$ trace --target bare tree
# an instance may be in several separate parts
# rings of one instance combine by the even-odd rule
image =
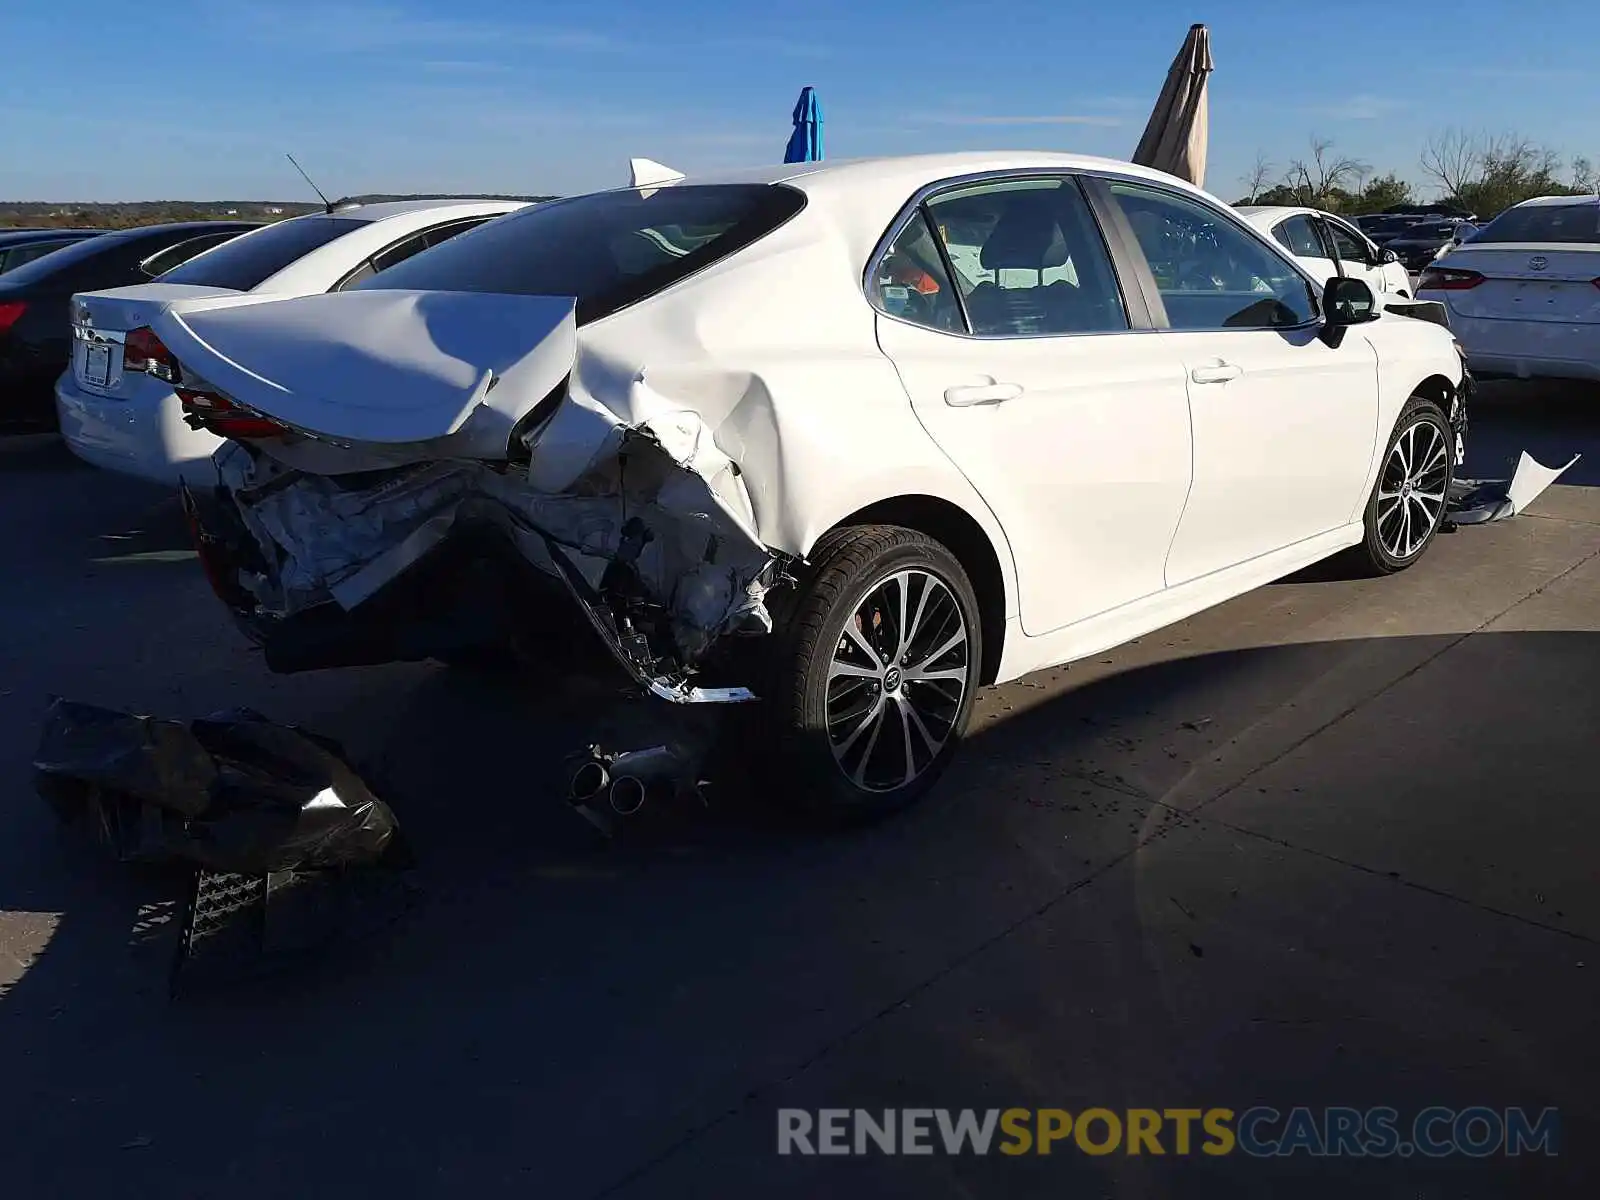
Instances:
[[[1420,164],[1424,172],[1440,185],[1446,199],[1462,200],[1487,187],[1526,180],[1553,184],[1562,167],[1560,155],[1530,138],[1515,132],[1470,134],[1458,129],[1451,129],[1429,140],[1421,155]]]
[[[1285,180],[1305,205],[1325,207],[1332,193],[1338,190],[1350,191],[1349,185],[1370,171],[1370,167],[1359,159],[1334,154],[1332,140],[1313,136],[1310,141],[1310,157],[1292,161]]]
[[[1586,193],[1600,191],[1600,174],[1596,170],[1592,160],[1584,155],[1573,158],[1572,167],[1572,187]]]
[[[1274,179],[1275,165],[1267,159],[1264,153],[1258,152],[1253,165],[1241,179],[1247,186],[1247,196],[1250,201],[1255,201],[1267,188],[1269,183]]]
[[[1463,188],[1480,177],[1484,158],[1483,144],[1486,139],[1459,129],[1449,129],[1426,142],[1420,157],[1420,167],[1427,177],[1437,182],[1447,197],[1459,196]]]

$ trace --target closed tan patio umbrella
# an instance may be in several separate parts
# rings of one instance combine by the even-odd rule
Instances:
[[[1191,27],[1170,68],[1160,95],[1133,158],[1134,162],[1183,178],[1198,186],[1203,186],[1208,142],[1207,80],[1213,69],[1209,32],[1202,23]]]

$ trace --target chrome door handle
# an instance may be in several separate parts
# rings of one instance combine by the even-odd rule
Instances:
[[[953,407],[962,407],[1002,403],[1020,396],[1024,390],[1022,385],[1014,383],[1004,383],[989,379],[984,383],[956,386],[947,389],[944,394],[946,404]]]
[[[1243,370],[1239,365],[1222,362],[1192,368],[1190,375],[1192,381],[1199,384],[1222,383],[1242,377]]]

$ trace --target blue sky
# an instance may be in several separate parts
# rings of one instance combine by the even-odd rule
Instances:
[[[817,0],[759,9],[747,0],[592,0],[584,5],[532,0],[171,0],[131,9],[119,0],[80,0],[69,9],[43,0],[11,0],[5,42],[40,52],[8,55],[0,107],[0,197],[14,199],[297,198],[304,190],[281,155],[291,149],[330,195],[375,191],[574,191],[623,183],[628,156],[650,156],[684,170],[779,161],[798,88],[815,84],[825,108],[828,157],[1005,147],[1129,155],[1188,23],[1203,19],[1214,34],[1209,188],[1232,200],[1258,151],[1282,167],[1317,133],[1377,168],[1419,179],[1417,152],[1427,137],[1450,126],[1524,133],[1563,152],[1600,159],[1600,4],[1570,0],[1461,0],[1422,6],[1349,0],[1336,5],[1259,0],[1076,2],[1072,0]]]

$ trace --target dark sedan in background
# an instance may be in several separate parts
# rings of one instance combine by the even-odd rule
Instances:
[[[1415,222],[1417,218],[1388,214],[1368,214],[1352,218],[1358,227],[1376,244],[1381,248],[1386,246],[1388,241],[1404,235]]]
[[[70,299],[73,294],[146,282],[236,235],[256,227],[258,223],[201,221],[177,223],[106,232],[54,250],[0,276],[0,433],[52,429],[56,420],[52,387],[71,359]]]
[[[1386,240],[1383,248],[1394,252],[1409,272],[1415,273],[1424,269],[1432,262],[1442,248],[1453,241],[1459,221],[1427,221],[1412,225],[1398,236]]]
[[[26,229],[0,228],[0,275],[14,269],[56,250],[105,232],[97,229]]]

